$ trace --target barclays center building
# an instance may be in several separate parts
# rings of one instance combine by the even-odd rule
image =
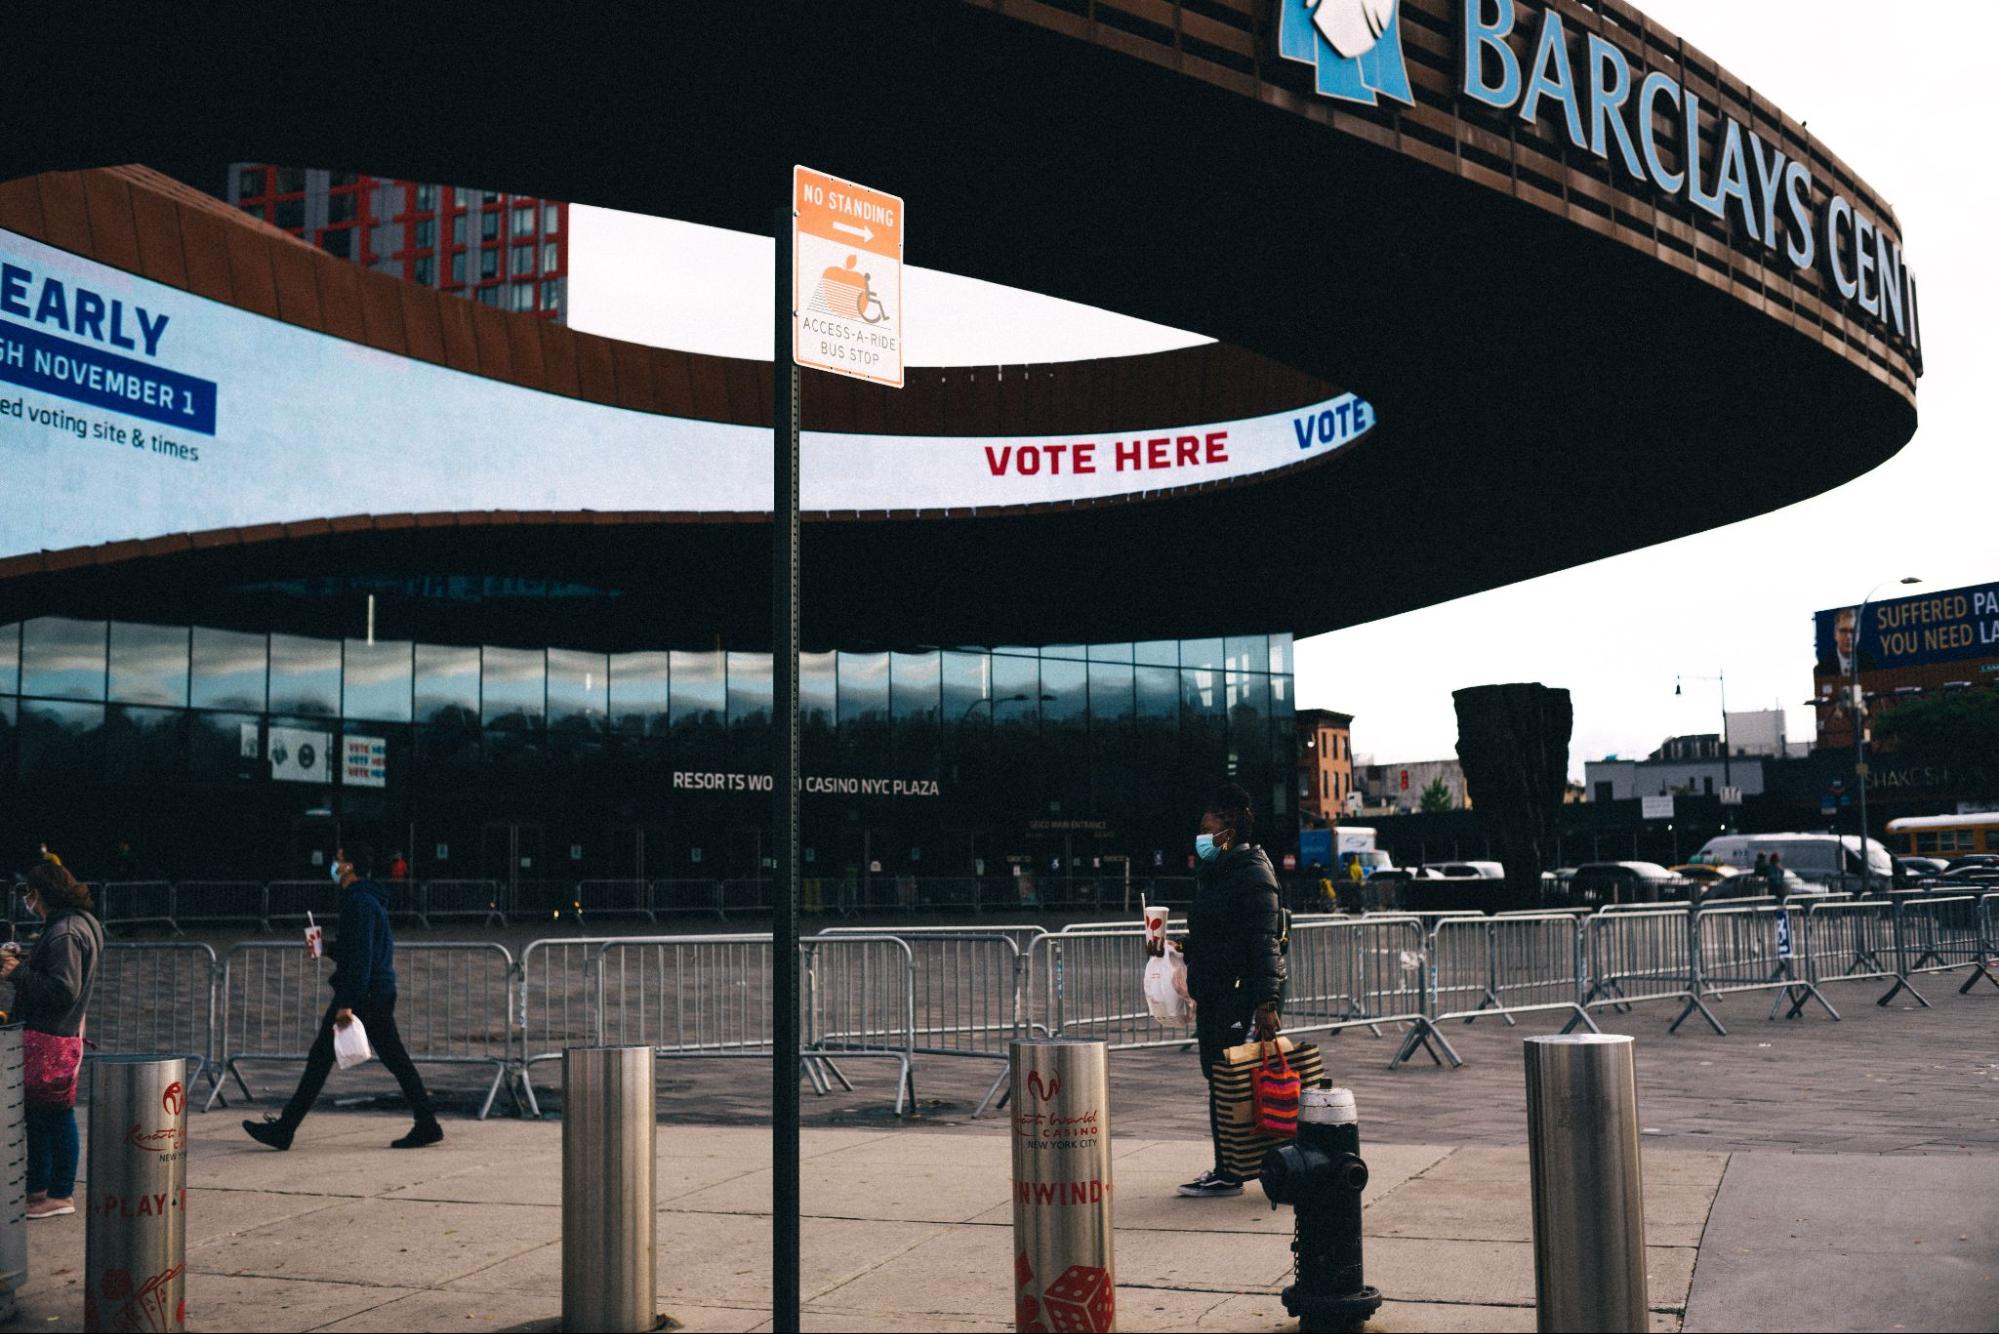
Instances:
[[[235,159],[336,164],[632,210],[763,235],[796,162],[893,189],[909,202],[911,261],[1212,335],[1188,350],[1087,362],[909,369],[902,389],[802,374],[804,851],[806,877],[1044,883],[1184,872],[1202,798],[1225,779],[1249,789],[1277,857],[1295,848],[1294,641],[1768,512],[1861,475],[1912,436],[1921,352],[1918,289],[1892,210],[1818,139],[1740,80],[1618,0],[1164,3],[962,2],[927,7],[920,25],[856,2],[769,14],[680,7],[575,16],[571,41],[595,57],[435,100],[423,70],[461,57],[462,33],[442,16],[411,15],[363,108],[262,107],[248,126],[230,95],[265,35],[179,24],[152,57],[177,72],[175,117],[116,87],[0,160],[0,872],[54,846],[89,877],[286,879],[319,874],[337,839],[405,852],[413,877],[489,880],[551,894],[576,881],[754,879],[770,852],[772,365],[600,338],[359,268],[181,183]],[[830,57],[863,48],[897,132],[793,104]],[[561,126],[576,108],[646,132],[647,172],[553,132],[489,135],[490,124]],[[491,227],[399,218],[433,274],[476,259]],[[1733,479],[1698,508],[1677,499],[1697,475]],[[1019,68],[1044,70],[1044,97],[1017,97]]]

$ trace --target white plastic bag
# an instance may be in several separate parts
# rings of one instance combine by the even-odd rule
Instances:
[[[1143,988],[1148,1008],[1153,1018],[1161,1023],[1184,1024],[1190,1022],[1190,1010],[1186,982],[1186,965],[1182,953],[1169,947],[1162,955],[1148,960],[1143,976]]]
[[[374,1054],[371,1048],[364,1025],[359,1017],[355,1015],[344,1028],[336,1025],[334,1032],[334,1052],[337,1065],[341,1069],[348,1069],[372,1059]]]

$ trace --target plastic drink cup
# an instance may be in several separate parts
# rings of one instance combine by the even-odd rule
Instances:
[[[306,948],[311,959],[320,959],[323,954],[323,929],[317,925],[309,911],[308,916],[308,924],[304,932]]]
[[[1143,910],[1146,936],[1148,942],[1166,940],[1169,909],[1162,905],[1145,905]]]

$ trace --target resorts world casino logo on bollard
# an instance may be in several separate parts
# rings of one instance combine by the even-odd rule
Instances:
[[[1279,46],[1282,57],[1316,66],[1316,90],[1321,96],[1376,106],[1382,96],[1414,106],[1400,37],[1398,0],[1280,0]]]

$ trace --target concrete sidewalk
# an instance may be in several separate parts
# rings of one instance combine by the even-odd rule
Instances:
[[[328,1113],[312,1118],[289,1154],[250,1145],[231,1116],[191,1117],[188,1303],[192,1327],[208,1330],[455,1330],[516,1327],[553,1318],[560,1309],[559,1127],[550,1123],[450,1122],[444,1145],[409,1154],[383,1147],[406,1123],[392,1114]],[[1948,1174],[1962,1189],[1942,1199],[1967,1216],[1993,1200],[1991,1160],[1816,1156],[1828,1180],[1809,1184],[1833,1214],[1854,1211],[1851,1261],[1812,1265],[1812,1303],[1772,1303],[1764,1266],[1801,1275],[1799,1229],[1763,1221],[1792,1208],[1783,1195],[1801,1156],[1654,1150],[1645,1157],[1653,1328],[1678,1330],[1691,1302],[1710,1328],[1988,1328],[1995,1305],[1993,1228],[1954,1222],[1922,1280],[1933,1290],[1920,1325],[1878,1302],[1864,1304],[1868,1208],[1851,1193],[1891,1194],[1907,1170]],[[1004,1122],[953,1133],[811,1128],[804,1131],[804,1283],[811,1329],[1011,1329],[1009,1142]],[[1372,1327],[1384,1330],[1532,1330],[1534,1301],[1525,1148],[1369,1145],[1367,1277],[1393,1298]],[[1118,1139],[1115,1150],[1120,1327],[1129,1330],[1255,1330],[1289,1328],[1276,1295],[1289,1277],[1289,1211],[1273,1212],[1253,1188],[1237,1200],[1183,1201],[1171,1189],[1205,1164],[1202,1141]],[[696,1331],[768,1329],[768,1131],[761,1128],[661,1125],[660,1307]],[[30,1225],[31,1271],[15,1328],[81,1327],[82,1216]],[[1742,1206],[1733,1222],[1716,1213],[1717,1195]],[[1815,1309],[1839,1318],[1784,1323]],[[1727,1236],[1727,1255],[1713,1254],[1717,1228]],[[1709,1265],[1722,1281],[1703,1288]]]

